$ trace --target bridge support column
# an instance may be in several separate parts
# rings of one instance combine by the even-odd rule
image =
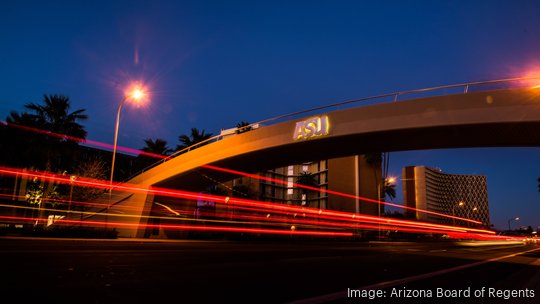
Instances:
[[[109,227],[115,227],[118,232],[118,237],[139,238],[144,237],[146,226],[149,223],[148,218],[154,198],[154,194],[144,193],[134,193],[119,201],[110,208],[110,214],[118,214],[118,216],[108,217],[119,223],[118,225],[112,225]]]

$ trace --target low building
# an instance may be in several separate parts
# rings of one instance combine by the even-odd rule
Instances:
[[[381,173],[381,163],[369,164],[363,155],[353,156],[323,160],[291,165],[258,173],[264,179],[258,179],[245,177],[236,179],[227,183],[232,195],[276,203],[356,213],[375,215],[384,213],[384,204],[379,211],[378,204],[373,201],[378,199],[377,193],[378,183],[382,180]],[[305,184],[319,190],[308,190],[294,186],[296,184]],[[356,196],[357,198],[335,194],[337,192],[344,193],[348,195]]]

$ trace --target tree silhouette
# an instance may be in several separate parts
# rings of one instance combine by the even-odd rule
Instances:
[[[396,196],[395,184],[391,183],[390,183],[388,179],[384,179],[384,184],[382,188],[381,195],[381,197],[384,201],[388,195],[389,196],[392,201]]]
[[[70,112],[71,104],[69,97],[62,95],[44,95],[42,104],[28,103],[24,105],[26,111],[21,114],[13,110],[6,119],[9,134],[8,139],[17,150],[17,155],[22,157],[25,163],[19,165],[26,166],[33,166],[37,168],[60,171],[72,168],[75,147],[86,138],[87,134],[85,127],[78,123],[88,118],[83,108]]]
[[[76,110],[70,113],[71,101],[70,103],[69,97],[62,95],[44,95],[43,105],[32,103],[25,104],[25,108],[30,111],[30,116],[34,118],[36,122],[42,125],[44,129],[59,134],[67,135],[63,138],[53,137],[58,141],[70,141],[79,142],[84,141],[87,135],[87,132],[79,122],[88,119],[88,115],[84,114],[85,109]]]
[[[107,191],[103,189],[89,186],[74,186],[72,183],[72,188],[70,200],[74,200],[71,209],[80,211],[80,220],[83,221],[83,215],[86,210],[88,203],[102,196]],[[95,158],[78,165],[73,176],[73,181],[80,178],[89,178],[95,180],[102,180],[106,178],[106,173],[108,169],[105,162],[98,158]]]
[[[296,181],[296,183],[304,186],[313,187],[319,187],[319,185],[315,175],[313,173],[304,171],[305,172],[301,172]],[[301,193],[303,198],[304,194],[306,199],[305,203],[308,207],[309,205],[309,193],[313,192],[313,190],[308,189],[304,188],[300,188]]]
[[[160,155],[164,155],[165,156],[170,154],[170,153],[174,151],[167,146],[167,141],[162,139],[158,138],[154,140],[150,138],[144,140],[144,141],[146,145],[140,150],[144,152]]]
[[[201,145],[207,144],[209,142],[204,142],[204,141],[209,139],[212,137],[212,133],[205,133],[205,129],[200,131],[196,128],[192,128],[191,130],[191,134],[189,136],[184,134],[179,136],[179,140],[181,144],[177,146],[176,150],[181,150],[192,146],[201,143]]]
[[[136,161],[136,167],[138,170],[142,170],[156,163],[160,160],[159,155],[168,156],[174,150],[169,149],[167,141],[162,139],[158,138],[154,140],[150,138],[144,140],[146,145],[141,149],[141,151],[152,154],[155,154],[155,156],[149,155],[142,153],[137,156]]]

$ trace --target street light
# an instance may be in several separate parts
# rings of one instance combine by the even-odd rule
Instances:
[[[381,182],[378,183],[378,188],[377,186],[378,192],[378,215],[380,218],[381,214],[381,200],[382,202],[381,195],[382,190],[385,188],[381,189],[381,186],[389,184],[387,185],[389,185],[394,183],[396,179],[394,177],[384,178]]]
[[[110,187],[109,191],[112,192],[112,188],[114,171],[116,154],[118,137],[118,134],[121,110],[125,102],[130,99],[134,101],[139,102],[146,97],[147,93],[142,85],[137,83],[132,85],[128,90],[121,101],[117,111],[115,131],[113,148],[111,169],[110,180]]]
[[[471,214],[469,211],[469,218],[474,217],[475,217],[474,215],[477,211],[478,213],[478,207],[473,207],[471,211],[473,212],[471,216]]]
[[[383,192],[383,189],[381,189],[381,186],[386,185],[390,185],[394,183],[396,179],[393,177],[388,177],[390,178],[385,178],[379,182],[377,186],[378,202],[378,216],[381,217],[381,200],[382,202],[381,196],[381,192]],[[381,237],[381,233],[380,222],[379,223],[379,238]]]
[[[147,97],[147,93],[143,85],[139,83],[133,83],[128,89],[125,93],[123,98],[121,101],[117,111],[114,139],[112,158],[111,170],[110,177],[109,198],[109,202],[107,206],[107,212],[106,216],[108,216],[108,213],[110,205],[110,201],[112,193],[113,185],[113,180],[115,164],[116,152],[117,148],[118,134],[121,110],[124,104],[128,100],[132,100],[136,102],[140,102]]]
[[[471,209],[472,208],[467,208],[467,218],[470,219],[476,219],[477,217],[476,213],[478,212],[478,206],[477,208],[476,206]],[[468,226],[472,226],[473,224],[469,222],[467,224]]]
[[[466,204],[462,201],[461,201],[456,204],[452,206],[453,223],[454,227],[455,225],[455,207],[462,207]]]
[[[74,175],[71,175],[70,178],[70,190],[68,206],[68,216],[69,216],[71,212],[71,208],[73,195],[73,185],[78,176]]]
[[[512,220],[519,221],[520,218],[518,217],[514,217],[516,218],[512,218],[508,220],[508,228],[509,232],[511,230],[511,226],[510,223]]]

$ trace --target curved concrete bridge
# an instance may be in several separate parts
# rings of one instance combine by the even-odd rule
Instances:
[[[526,88],[439,96],[365,106],[330,112],[266,126],[214,142],[177,156],[137,176],[128,182],[143,187],[156,186],[198,191],[197,187],[209,182],[203,176],[202,165],[213,165],[246,172],[255,172],[291,164],[373,152],[466,147],[495,147],[540,146],[540,89]],[[142,194],[135,194],[121,203],[137,206],[141,211],[152,203],[153,198]],[[223,180],[232,177],[213,172],[212,177]],[[134,236],[133,230],[127,235]]]

